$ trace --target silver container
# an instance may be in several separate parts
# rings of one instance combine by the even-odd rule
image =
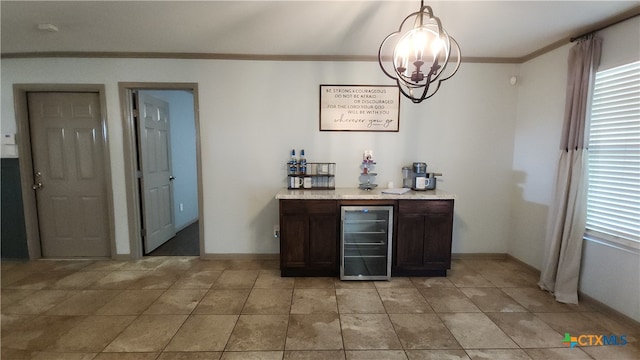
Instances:
[[[413,172],[417,174],[425,174],[426,172],[427,167],[426,163],[422,162],[414,162],[413,165]]]

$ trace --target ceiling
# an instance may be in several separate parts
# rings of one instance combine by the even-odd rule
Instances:
[[[308,56],[364,57],[376,55],[381,41],[390,33],[396,30],[407,15],[419,9],[420,2],[416,0],[367,1],[142,1],[11,1],[1,0],[1,54],[6,57],[16,53],[67,52],[167,53]],[[624,13],[638,13],[640,1],[427,1],[424,5],[430,5],[444,27],[459,43],[464,58],[493,58],[516,59],[525,57],[545,47],[581,33]],[[59,28],[57,32],[38,30],[38,24],[52,24]]]

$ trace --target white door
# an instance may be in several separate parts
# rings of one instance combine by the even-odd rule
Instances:
[[[101,111],[98,93],[48,92],[31,92],[27,95],[33,164],[33,178],[42,253],[43,257],[103,257],[111,255],[108,215],[107,186],[105,179],[105,130],[101,125]]]
[[[144,251],[146,255],[176,235],[173,216],[173,196],[171,183],[174,178],[172,174],[170,144],[169,111],[169,103],[153,97],[142,91],[137,91],[138,125],[139,162],[142,174],[141,183],[141,195],[143,218]]]

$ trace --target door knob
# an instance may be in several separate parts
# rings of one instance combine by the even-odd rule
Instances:
[[[171,181],[175,180],[177,178],[173,176],[170,176],[169,179]]]
[[[33,191],[34,190],[37,190],[43,187],[43,184],[40,182],[37,183],[32,186]]]

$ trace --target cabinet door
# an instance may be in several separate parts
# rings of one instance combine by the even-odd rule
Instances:
[[[424,264],[426,268],[437,269],[446,269],[450,268],[451,258],[451,243],[452,235],[453,213],[452,207],[443,206],[435,209],[429,214],[425,216],[425,230],[424,253]]]
[[[397,227],[395,253],[395,266],[405,268],[411,268],[422,267],[423,263],[424,245],[424,216],[417,214],[408,214],[406,215],[398,215],[397,222]]]
[[[338,217],[335,215],[309,215],[309,240],[308,263],[309,267],[318,268],[322,268],[334,270],[338,269]]]
[[[301,268],[305,266],[305,255],[307,252],[307,238],[309,230],[308,219],[308,215],[281,215],[281,231],[280,252],[281,268]]]

